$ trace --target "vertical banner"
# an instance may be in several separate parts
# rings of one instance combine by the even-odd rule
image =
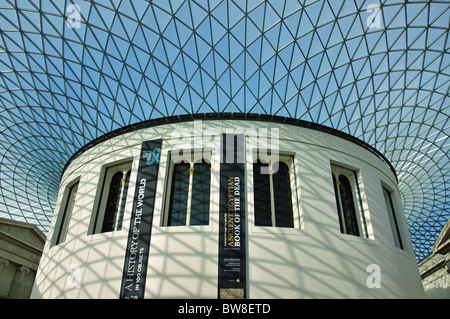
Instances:
[[[147,267],[148,261],[155,200],[156,188],[161,150],[162,140],[158,140],[146,141],[142,143],[141,152],[136,183],[136,188],[133,201],[133,206],[125,257],[121,287],[120,298],[127,299],[141,299],[144,297]]]
[[[246,291],[246,249],[245,228],[246,230],[245,215],[245,136],[242,134],[222,134],[222,155],[220,167],[220,199],[219,230],[218,299],[243,299],[247,298]]]

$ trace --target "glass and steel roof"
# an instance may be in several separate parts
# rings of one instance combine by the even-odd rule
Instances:
[[[171,116],[210,113],[252,113],[285,117],[317,123],[351,134],[376,148],[388,158],[397,171],[404,209],[418,260],[426,256],[449,216],[449,90],[450,72],[449,1],[349,0],[345,1],[281,0],[276,1],[244,0],[159,0],[0,0],[0,216],[30,222],[48,231],[56,199],[61,173],[66,161],[82,146],[110,131],[141,121]]]

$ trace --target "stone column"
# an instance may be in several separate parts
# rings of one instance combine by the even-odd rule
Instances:
[[[15,299],[24,299],[29,298],[29,291],[27,291],[27,287],[28,285],[24,282],[29,279],[25,276],[30,273],[30,269],[28,267],[21,265],[17,265],[16,270],[16,272],[13,280],[13,284],[11,288],[10,293],[8,298]]]
[[[0,273],[6,265],[6,268],[9,264],[9,261],[5,259],[1,258],[0,259]]]

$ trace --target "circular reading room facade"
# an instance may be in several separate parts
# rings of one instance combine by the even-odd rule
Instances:
[[[388,161],[372,147],[346,134],[319,125],[281,118],[246,115],[205,117],[177,117],[145,122],[110,133],[84,147],[67,164],[62,177],[54,215],[35,281],[31,298],[366,298],[423,298],[424,294],[403,211],[395,173]]]

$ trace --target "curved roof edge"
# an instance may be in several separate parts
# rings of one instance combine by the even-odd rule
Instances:
[[[205,113],[201,114],[193,114],[179,115],[148,120],[133,124],[114,130],[99,137],[86,144],[75,152],[66,163],[61,173],[61,177],[69,165],[81,154],[91,148],[105,141],[117,136],[152,126],[157,126],[161,125],[186,122],[200,119],[203,120],[227,120],[231,119],[236,120],[273,121],[280,123],[311,129],[336,136],[344,139],[362,147],[370,151],[383,161],[390,169],[398,182],[397,174],[394,167],[384,155],[374,147],[359,139],[347,133],[319,124],[302,120],[279,116],[250,113]]]

